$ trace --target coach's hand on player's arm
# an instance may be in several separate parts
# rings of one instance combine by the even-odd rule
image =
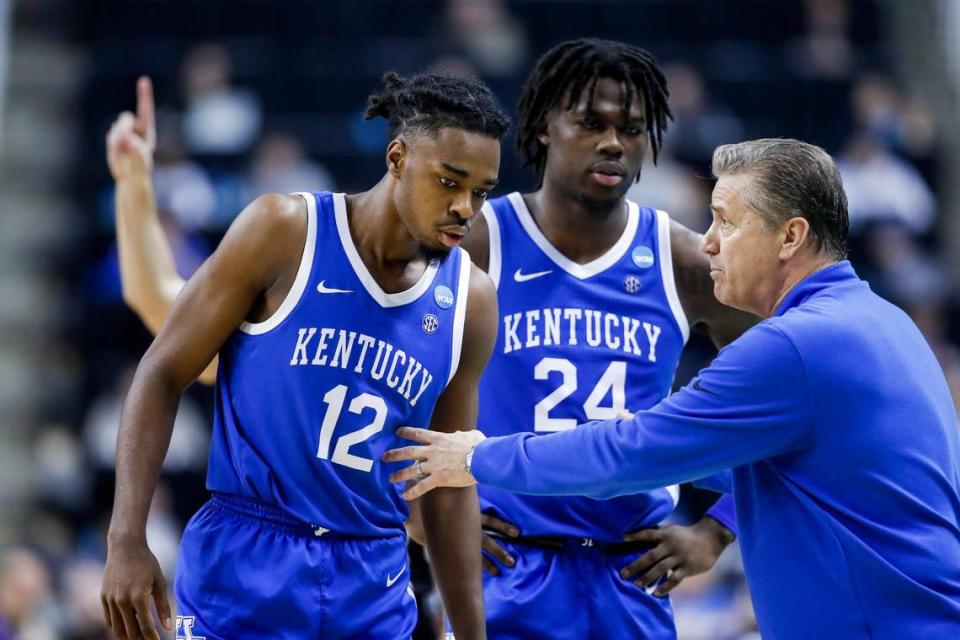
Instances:
[[[114,540],[112,542],[105,569],[101,598],[105,622],[117,638],[133,640],[144,638],[151,640],[161,640],[155,625],[150,606],[152,600],[161,623],[166,630],[172,630],[171,609],[167,596],[167,585],[157,560],[148,547],[145,539]]]
[[[705,572],[712,568],[723,551],[734,539],[734,534],[712,517],[706,516],[692,526],[669,525],[661,528],[647,529],[629,533],[624,537],[625,541],[643,542],[656,546],[620,571],[624,579],[636,578],[635,583],[638,587],[648,587],[666,575],[665,580],[655,589],[655,595],[664,596],[681,583],[685,578]]]

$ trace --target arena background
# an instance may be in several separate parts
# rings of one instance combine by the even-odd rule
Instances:
[[[183,276],[194,272],[245,202],[264,191],[360,190],[382,175],[385,126],[362,121],[363,101],[386,69],[411,72],[431,66],[480,75],[512,110],[523,79],[540,53],[563,39],[592,35],[620,39],[651,49],[667,72],[674,114],[660,166],[647,166],[633,198],[667,210],[694,230],[707,228],[710,154],[716,144],[757,137],[791,136],[822,145],[840,161],[850,201],[852,261],[875,289],[907,310],[921,326],[960,400],[960,330],[956,315],[960,259],[960,139],[956,90],[960,81],[960,2],[953,0],[525,0],[373,1],[237,0],[0,0],[0,432],[0,638],[103,638],[99,588],[113,487],[113,449],[120,407],[133,370],[151,337],[122,300],[114,235],[111,183],[104,156],[104,134],[117,112],[134,107],[134,81],[140,73],[153,77],[160,115],[155,181],[163,220]],[[205,497],[203,485],[212,406],[210,389],[195,384],[184,399],[149,525],[149,543],[171,578],[181,527]],[[673,596],[681,639],[689,640],[757,638],[736,548],[730,548],[711,573],[687,581]],[[532,177],[518,162],[509,139],[497,194],[532,187]],[[706,339],[694,338],[676,380],[681,385],[713,355]],[[695,517],[705,504],[705,496],[686,490],[678,519]],[[426,614],[434,607],[423,566],[417,576]],[[426,620],[417,637],[432,637]]]

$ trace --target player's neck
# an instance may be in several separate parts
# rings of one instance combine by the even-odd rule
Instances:
[[[564,255],[575,262],[583,264],[602,256],[619,240],[626,226],[628,210],[625,199],[603,202],[589,201],[546,180],[540,190],[525,195],[524,199],[535,221],[551,244]]]
[[[412,286],[423,272],[426,263],[419,254],[417,243],[402,221],[394,204],[390,182],[386,176],[380,182],[368,191],[346,196],[348,220],[351,237],[364,264],[383,289],[388,292],[400,291]]]

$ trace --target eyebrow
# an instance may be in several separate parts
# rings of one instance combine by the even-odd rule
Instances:
[[[468,171],[445,162],[441,162],[441,165],[448,171],[462,178],[469,178],[470,176]],[[493,178],[488,178],[482,184],[496,186],[500,180]]]

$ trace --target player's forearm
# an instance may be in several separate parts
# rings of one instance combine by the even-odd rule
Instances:
[[[435,490],[422,498],[422,518],[434,576],[457,640],[486,638],[482,583],[480,531],[480,514],[476,488]]]
[[[109,533],[109,541],[131,540],[144,541],[147,516],[160,471],[170,440],[180,396],[182,389],[156,371],[146,356],[138,370],[123,407],[117,441],[115,498]]]
[[[159,221],[152,181],[149,175],[117,181],[115,198],[118,248],[124,298],[154,334],[158,332],[184,282],[177,272],[168,240]]]

